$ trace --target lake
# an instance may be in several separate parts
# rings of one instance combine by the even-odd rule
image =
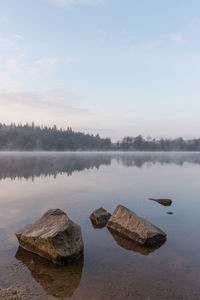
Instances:
[[[0,288],[14,287],[25,290],[29,295],[29,299],[72,299],[76,300],[105,299],[127,299],[142,300],[179,299],[200,299],[200,153],[73,153],[16,153],[0,153]],[[57,267],[33,255],[18,248],[18,243],[14,233],[18,229],[37,220],[50,208],[59,208],[65,211],[74,222],[81,225],[84,242],[84,257],[68,267]],[[109,232],[106,227],[101,229],[94,229],[89,218],[92,211],[102,206],[107,210],[112,213],[118,204],[124,205],[140,216],[146,218],[167,233],[167,241],[157,249],[144,249],[128,242]],[[156,202],[148,200],[151,198],[169,198],[173,200],[171,207],[165,207]],[[170,216],[167,212],[173,212]]]

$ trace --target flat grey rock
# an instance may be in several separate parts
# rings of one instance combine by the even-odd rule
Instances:
[[[117,233],[123,237],[131,240],[143,246],[152,246],[166,240],[166,234],[160,229],[151,223],[149,221],[138,216],[133,212],[122,205],[118,205],[113,214],[110,218],[107,224],[108,228]]]
[[[66,213],[59,209],[51,209],[44,214],[41,219],[40,219],[33,224],[31,224],[18,231],[15,233],[18,239],[20,246],[25,249],[29,251],[37,254],[57,264],[61,265],[65,265],[72,262],[77,259],[82,255],[83,249],[83,243],[81,231],[81,228],[71,220],[66,214]]]
[[[101,207],[101,208],[98,209],[92,212],[92,215],[91,213],[90,218],[94,227],[101,228],[105,226],[106,226],[106,225],[108,221],[111,216],[111,214],[105,210],[105,209]]]

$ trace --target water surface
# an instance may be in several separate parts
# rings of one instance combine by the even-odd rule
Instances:
[[[200,299],[200,242],[199,238],[200,218],[200,153],[0,153],[0,287],[14,286],[28,291],[30,300],[34,299],[121,299],[147,300],[168,299]],[[18,244],[14,234],[16,230],[40,218],[42,214],[52,208],[59,208],[64,210],[73,221],[81,225],[84,242],[84,257],[71,266],[60,268],[18,248]],[[157,225],[167,233],[167,242],[154,249],[142,249],[109,232],[107,228],[95,229],[90,222],[89,215],[95,209],[102,206],[112,213],[118,204],[125,205],[136,213]],[[165,207],[147,198],[169,198],[173,200],[172,206]],[[173,211],[173,215],[166,214]]]

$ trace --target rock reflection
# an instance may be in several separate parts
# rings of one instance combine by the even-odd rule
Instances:
[[[105,224],[101,225],[97,225],[92,219],[91,222],[91,223],[94,229],[101,229],[105,227],[107,225]]]
[[[42,258],[19,247],[17,252],[15,256],[17,260],[21,261],[30,271],[33,278],[40,284],[47,294],[63,300],[69,298],[73,295],[75,291],[78,287],[81,280],[82,274],[83,264],[84,260],[82,256],[77,262],[65,267],[61,267],[54,264]]]
[[[145,247],[139,246],[139,245],[135,243],[130,240],[126,239],[122,237],[118,234],[116,234],[113,230],[109,229],[108,229],[114,239],[119,246],[127,250],[139,253],[139,254],[147,256],[148,255],[152,253],[161,247],[166,241],[166,240],[152,247]]]

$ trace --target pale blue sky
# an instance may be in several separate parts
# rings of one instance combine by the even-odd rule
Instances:
[[[200,137],[200,1],[194,0],[69,0],[0,0],[0,120],[4,122],[30,122],[34,120],[37,124],[53,125],[54,123],[63,128],[70,126],[76,130],[93,133],[99,132],[102,136],[111,136],[114,141],[125,135],[139,135],[158,137]]]

